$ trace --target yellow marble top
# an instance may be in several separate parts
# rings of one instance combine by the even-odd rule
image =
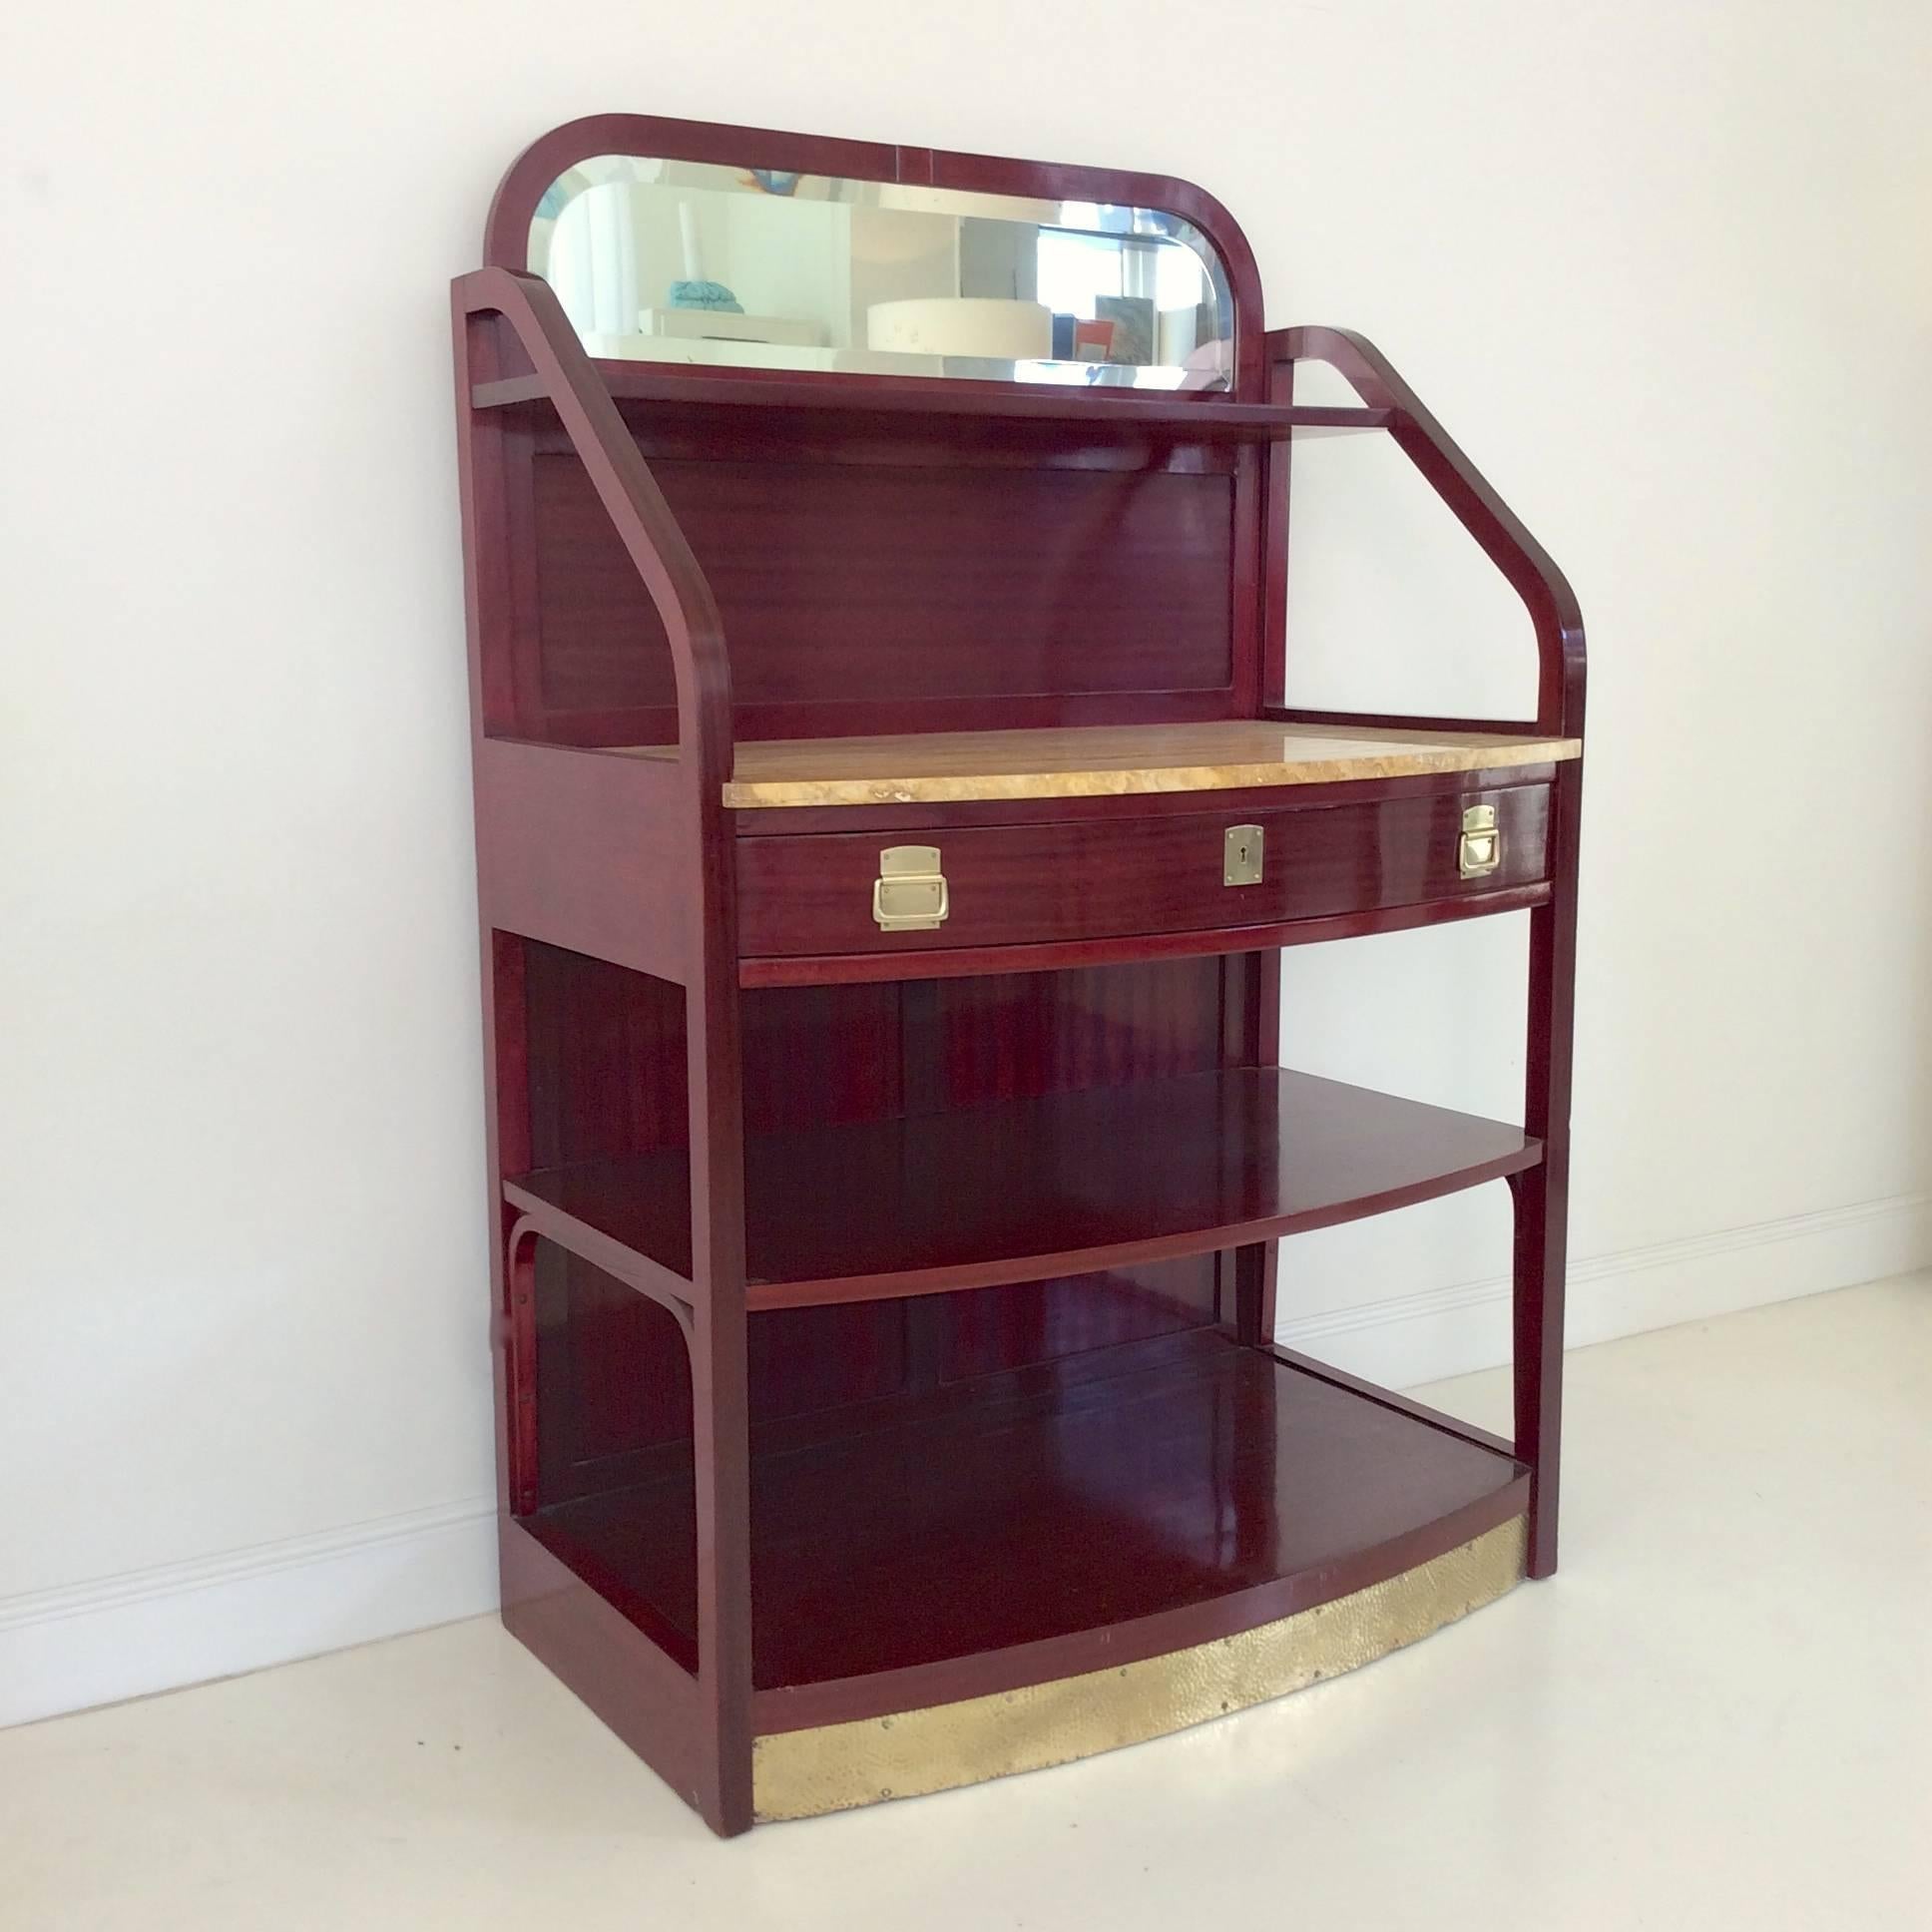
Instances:
[[[1583,748],[1577,739],[1299,724],[1237,720],[1203,723],[738,742],[733,778],[722,788],[726,807],[842,806],[1110,795],[1318,783],[1542,764],[1577,757]],[[674,758],[676,746],[629,747],[640,757]]]

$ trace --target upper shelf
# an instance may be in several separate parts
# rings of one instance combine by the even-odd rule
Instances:
[[[738,742],[732,778],[723,788],[726,808],[863,805],[1116,795],[1324,783],[1542,765],[1582,755],[1579,739],[1225,720],[1207,723]],[[633,756],[676,758],[677,746],[629,747]]]
[[[1244,442],[1276,441],[1296,429],[1382,429],[1391,426],[1397,412],[1386,408],[1233,402],[1217,394],[1178,391],[1136,391],[1042,384],[1014,385],[928,378],[870,377],[804,372],[701,371],[632,360],[599,359],[593,365],[619,405],[653,404],[653,415],[696,405],[829,412],[868,418],[905,418],[912,428],[936,418],[973,419],[1031,429],[1045,434]],[[550,406],[541,378],[531,374],[481,382],[471,388],[475,407]]]

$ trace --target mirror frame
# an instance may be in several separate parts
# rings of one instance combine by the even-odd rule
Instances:
[[[1229,387],[1205,393],[1223,400],[1263,400],[1263,321],[1258,273],[1247,240],[1224,206],[1192,182],[1141,173],[968,154],[652,116],[605,114],[569,122],[540,137],[517,158],[498,187],[485,225],[484,264],[528,274],[530,227],[550,187],[568,171],[602,155],[625,155],[773,170],[1054,201],[1081,201],[1149,208],[1176,216],[1192,225],[1221,259],[1233,310],[1235,358]],[[813,373],[813,381],[866,383],[895,379],[853,371]],[[1107,396],[1145,396],[1143,389],[1099,385],[1082,391],[1104,408]]]

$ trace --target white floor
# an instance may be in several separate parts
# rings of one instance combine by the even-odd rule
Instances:
[[[1932,1278],[1921,1275],[1578,1351],[1570,1360],[1564,1572],[1359,1675],[1172,1739],[992,1786],[755,1832],[721,1844],[494,1623],[478,1622],[0,1735],[0,1925],[8,1932],[248,1928],[1190,1928],[1241,1924],[1452,1929],[1932,1927]],[[1496,1426],[1506,1410],[1502,1375],[1442,1385],[1432,1399]]]

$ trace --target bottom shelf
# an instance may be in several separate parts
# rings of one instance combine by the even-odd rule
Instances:
[[[1527,1518],[1519,1515],[1438,1556],[1361,1590],[1243,1632],[1155,1657],[1032,1686],[875,1718],[765,1734],[754,1741],[753,1810],[759,1822],[804,1817],[1047,1767],[1160,1736],[1245,1708],[1352,1670],[1424,1638],[1504,1595],[1526,1574]]]
[[[755,1729],[767,1736],[1002,1693],[1214,1643],[1385,1583],[1518,1519],[1527,1505],[1527,1473],[1510,1455],[1396,1403],[1205,1328],[1010,1377],[995,1394],[956,1386],[932,1396],[804,1418],[754,1437],[751,1514]],[[520,1520],[523,1527],[689,1669],[697,1647],[690,1476],[682,1468],[658,1481],[557,1505]]]

